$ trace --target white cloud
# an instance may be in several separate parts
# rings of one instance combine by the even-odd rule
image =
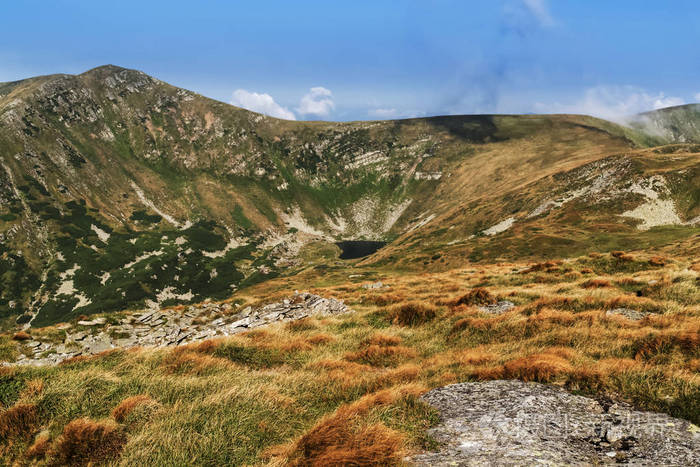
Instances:
[[[275,102],[275,101],[269,94],[252,92],[242,89],[237,89],[233,94],[231,104],[240,107],[267,115],[273,117],[289,120],[297,120],[293,112]]]
[[[306,115],[312,115],[320,117],[327,117],[335,107],[332,97],[332,92],[328,89],[318,86],[320,87],[312,87],[308,93],[302,97],[299,107],[296,109],[299,114]]]
[[[546,0],[522,0],[525,7],[537,20],[541,26],[547,26],[547,27],[555,25],[555,21],[550,12],[549,7]]]
[[[694,95],[694,99],[696,102],[700,102],[700,92]]]
[[[502,30],[509,34],[515,34],[518,38],[523,38],[528,36],[539,29],[557,27],[558,23],[551,13],[549,7],[547,0],[507,0],[503,4]]]
[[[654,94],[636,86],[596,86],[586,90],[581,98],[565,104],[559,103],[548,104],[544,103],[535,103],[535,111],[542,113],[574,113],[591,115],[612,120],[618,120],[639,113],[671,106],[684,104],[685,100],[679,97],[667,96],[662,92]]]
[[[373,109],[368,111],[368,115],[379,118],[389,118],[396,117],[398,113],[397,109],[393,108],[379,108]]]
[[[425,112],[419,111],[404,111],[398,110],[394,108],[376,108],[368,111],[368,116],[379,119],[406,118],[413,118],[425,115]]]

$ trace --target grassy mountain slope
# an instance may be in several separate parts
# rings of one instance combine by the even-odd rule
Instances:
[[[8,464],[107,463],[111,465],[338,465],[350,460],[363,464],[401,465],[404,454],[437,447],[424,430],[439,421],[436,413],[417,398],[430,388],[458,382],[509,378],[550,383],[607,400],[624,400],[646,410],[662,411],[700,424],[700,361],[698,331],[700,324],[700,263],[681,258],[615,254],[590,256],[538,264],[515,263],[487,264],[440,273],[407,273],[339,266],[321,271],[312,268],[297,276],[274,279],[237,293],[234,300],[251,304],[277,301],[298,288],[345,300],[356,312],[330,317],[314,317],[174,349],[113,350],[99,356],[78,358],[56,367],[3,368],[0,374],[0,457]],[[501,316],[483,312],[477,305],[507,299],[517,306]],[[639,322],[605,312],[620,306],[651,313]],[[389,288],[368,290],[360,286],[366,279],[381,279]],[[58,328],[31,331],[34,338],[60,333]],[[365,277],[348,280],[348,275],[361,273]]]
[[[605,249],[640,240],[655,245],[689,236],[697,209],[697,158],[691,147],[674,148],[674,156],[652,153],[658,165],[646,169],[644,146],[655,140],[642,132],[586,116],[456,116],[394,121],[338,123],[281,121],[227,105],[169,85],[136,71],[106,65],[79,75],[53,75],[0,85],[0,236],[0,317],[6,321],[44,325],[88,314],[226,297],[238,288],[298,270],[319,259],[307,246],[342,239],[380,239],[394,242],[367,263],[447,267],[451,262],[521,256],[544,257],[572,248],[578,252]],[[665,178],[654,185],[663,199],[671,199],[676,218],[665,210],[668,234],[636,229],[634,217],[619,216],[653,196],[641,186],[656,174]],[[609,235],[592,243],[586,240],[601,230],[601,217],[608,232],[626,231],[627,236]],[[616,176],[602,191],[590,185],[610,171]],[[604,192],[607,202],[591,205],[590,196]],[[553,193],[567,201],[557,207]],[[612,189],[624,185],[633,191]],[[529,218],[543,204],[542,212]]]
[[[625,127],[586,116],[460,116],[376,122],[288,122],[265,117],[173,87],[136,71],[107,66],[78,75],[56,75],[0,84],[0,318],[6,330],[0,336],[0,460],[7,465],[340,465],[351,461],[377,465],[402,465],[405,454],[438,447],[425,430],[439,421],[436,413],[417,398],[428,389],[456,382],[513,379],[542,382],[700,423],[700,149],[693,138],[693,109],[672,109],[654,115],[682,115],[671,136],[640,126]],[[117,320],[142,307],[166,307],[174,314],[204,309],[206,319],[237,320],[241,309],[291,298],[294,289],[343,300],[354,312],[275,324],[226,337],[173,348],[113,349],[93,356],[80,355],[53,367],[4,365],[63,345],[67,334],[112,333]],[[343,239],[381,239],[390,243],[370,257],[340,262],[334,241]],[[103,314],[102,327],[77,322],[80,315]],[[501,314],[483,306],[506,302],[510,308]],[[218,307],[196,303],[207,299],[226,302]]]

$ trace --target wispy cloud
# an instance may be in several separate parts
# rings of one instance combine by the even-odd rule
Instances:
[[[639,113],[671,106],[684,104],[685,100],[681,97],[669,96],[662,92],[652,93],[642,88],[634,86],[596,86],[586,90],[582,96],[567,103],[535,103],[535,111],[542,113],[574,113],[591,115],[612,120],[622,120],[626,117]]]
[[[382,119],[405,118],[412,118],[419,117],[425,115],[425,112],[421,111],[411,111],[401,110],[394,108],[376,108],[368,110],[368,115],[373,118]]]
[[[509,0],[504,3],[502,13],[501,30],[505,35],[514,34],[520,37],[525,37],[529,36],[538,30],[550,28],[558,24],[551,12],[547,0]]]
[[[556,22],[550,12],[547,0],[522,0],[525,7],[534,18],[538,21],[541,26],[548,27],[554,26]]]
[[[299,105],[296,109],[299,114],[305,115],[309,115],[323,118],[328,117],[335,107],[335,104],[332,97],[332,93],[329,89],[319,86],[317,87],[312,87],[307,94],[302,97]]]
[[[694,95],[694,99],[696,102],[700,102],[700,92]]]
[[[267,115],[273,117],[289,120],[296,120],[295,114],[291,111],[277,103],[269,94],[252,92],[242,89],[237,89],[233,94],[231,104],[240,107]]]
[[[461,62],[458,66],[452,83],[448,84],[437,109],[431,109],[431,112],[455,114],[462,113],[497,113],[503,105],[502,98],[503,90],[522,80],[524,75],[539,69],[537,51],[532,49],[536,44],[535,38],[542,34],[550,34],[559,29],[560,24],[550,11],[547,0],[505,0],[502,4],[497,36],[486,46],[475,45],[469,54],[469,59]]]

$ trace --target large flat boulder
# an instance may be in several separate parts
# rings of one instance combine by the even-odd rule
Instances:
[[[423,396],[424,400],[439,410],[442,423],[429,431],[443,445],[438,451],[417,454],[409,460],[418,465],[435,466],[509,465],[587,465],[621,463],[649,465],[700,465],[700,429],[688,421],[674,418],[665,414],[639,411],[620,403],[604,403],[592,398],[574,395],[560,388],[537,383],[527,383],[519,381],[492,381],[455,384],[432,390]]]

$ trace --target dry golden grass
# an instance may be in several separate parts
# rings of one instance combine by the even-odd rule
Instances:
[[[382,276],[392,289],[378,293],[347,282],[348,271],[339,272],[334,282],[323,275],[281,279],[249,288],[241,299],[248,303],[267,303],[283,296],[280,290],[293,290],[312,283],[311,292],[343,300],[357,312],[338,316],[308,319],[172,349],[117,352],[69,362],[53,373],[20,368],[0,370],[4,377],[23,381],[12,403],[48,407],[15,443],[2,460],[24,462],[38,433],[48,429],[56,436],[76,417],[103,418],[105,407],[112,408],[121,425],[108,424],[122,436],[123,451],[113,451],[107,463],[156,465],[216,462],[221,465],[261,464],[340,465],[351,461],[399,464],[403,455],[424,445],[424,430],[436,421],[431,411],[413,398],[429,388],[457,382],[512,378],[556,384],[573,390],[623,399],[640,407],[700,422],[700,296],[695,285],[699,275],[685,262],[674,259],[659,267],[637,252],[630,262],[606,254],[544,265],[532,274],[520,274],[523,265],[504,263],[442,273]],[[487,315],[477,305],[498,297],[513,301],[517,307],[502,315]],[[637,321],[605,312],[620,307],[652,313]],[[146,394],[157,395],[160,404],[151,417],[140,417]],[[583,288],[578,274],[590,267],[590,278],[608,282],[611,286]],[[41,441],[34,457],[40,460],[49,441]],[[59,439],[55,439],[45,459],[51,460]],[[406,384],[415,389],[401,396]],[[466,294],[465,304],[455,305]]]
[[[24,455],[27,459],[41,459],[45,457],[49,450],[51,446],[51,442],[50,437],[47,433],[40,433],[36,438],[34,442],[27,450]]]
[[[648,259],[649,263],[649,264],[653,266],[664,266],[669,263],[668,262],[668,258],[661,256],[654,256]]]
[[[379,306],[386,306],[388,305],[402,302],[405,298],[404,296],[393,293],[385,293],[383,294],[366,296],[365,303],[370,303]]]
[[[29,434],[38,422],[38,412],[37,407],[33,404],[25,404],[21,403],[0,412],[0,439],[7,439],[15,437],[20,437]]]
[[[18,341],[22,341],[31,339],[31,335],[24,331],[18,331],[13,335],[12,339]]]
[[[487,305],[491,304],[496,303],[497,300],[487,289],[480,287],[475,288],[465,295],[464,295],[453,302],[454,306],[465,305],[470,306]]]
[[[598,288],[611,287],[612,285],[609,280],[601,279],[591,279],[580,285],[584,288]]]
[[[56,441],[48,453],[51,465],[91,465],[102,463],[118,456],[126,442],[126,436],[119,427],[107,422],[97,422],[83,417],[70,422],[65,426],[61,435]]]
[[[368,339],[362,342],[366,345],[373,345],[382,347],[391,346],[396,346],[402,343],[402,339],[398,336],[390,335],[382,333],[375,333]]]
[[[395,324],[398,324],[404,326],[416,326],[426,323],[435,318],[437,314],[437,308],[429,304],[414,301],[396,305],[390,308],[388,312],[389,319]]]
[[[183,348],[183,350],[178,349],[170,354],[163,360],[162,365],[163,371],[167,373],[174,374],[203,375],[215,370],[223,368],[234,368],[235,366],[228,360],[197,352],[190,351]]]
[[[118,423],[123,423],[133,411],[139,407],[146,406],[151,406],[158,405],[158,403],[148,395],[144,394],[129,397],[120,402],[118,406],[113,409],[112,416]]]
[[[335,337],[327,333],[319,333],[313,335],[306,338],[306,342],[314,346],[328,344],[335,341],[336,339]]]
[[[308,317],[295,321],[291,321],[286,324],[286,328],[290,330],[290,331],[294,331],[301,332],[310,330],[317,329],[317,326],[314,319]]]
[[[349,361],[362,363],[374,366],[395,366],[404,361],[412,358],[416,356],[416,352],[412,349],[407,347],[398,345],[394,346],[388,346],[372,344],[366,346],[359,351],[346,353],[344,358]]]
[[[20,394],[20,400],[26,400],[31,399],[41,394],[44,388],[45,384],[42,379],[31,379],[26,382]]]
[[[551,350],[522,357],[509,361],[504,364],[504,377],[526,381],[533,381],[548,382],[559,376],[571,372],[572,367],[568,360],[565,356],[566,352]]]
[[[371,410],[394,403],[401,398],[415,398],[426,389],[416,385],[403,385],[391,389],[379,391],[365,396],[355,402],[340,407],[332,414],[323,418],[312,428],[295,442],[288,445],[274,448],[269,451],[269,455],[284,459],[285,464],[299,466],[326,466],[366,465],[368,466],[399,465],[404,454],[403,450],[405,439],[402,434],[389,428],[381,422],[367,423],[364,418]]]

